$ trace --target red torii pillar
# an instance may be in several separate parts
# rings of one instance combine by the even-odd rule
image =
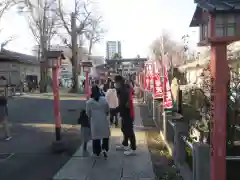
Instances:
[[[228,96],[230,76],[229,66],[227,58],[227,45],[235,41],[239,40],[239,37],[235,36],[229,36],[219,37],[215,36],[215,27],[214,18],[212,14],[210,14],[210,36],[209,40],[211,47],[210,69],[211,75],[211,95],[212,105],[211,138],[211,180],[226,180],[227,176],[226,167],[226,160],[227,122]]]

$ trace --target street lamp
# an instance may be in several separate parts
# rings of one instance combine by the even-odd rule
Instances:
[[[51,68],[52,68],[52,80],[53,84],[52,89],[53,89],[54,105],[54,112],[55,124],[55,128],[56,142],[59,143],[61,139],[61,121],[60,108],[60,104],[59,85],[59,72],[61,64],[61,60],[65,58],[62,52],[63,51],[47,51],[46,56],[48,60],[48,67]]]

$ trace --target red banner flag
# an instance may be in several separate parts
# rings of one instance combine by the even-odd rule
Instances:
[[[153,91],[153,66],[152,61],[149,61],[145,63],[145,86],[146,84],[145,89],[145,90],[149,91]]]
[[[173,108],[172,96],[171,91],[171,90],[169,82],[168,75],[167,67],[165,64],[164,69],[164,89],[165,87],[164,92],[164,100],[163,98],[164,105],[164,109],[169,109]]]
[[[160,73],[155,73],[154,78],[154,84],[153,97],[157,99],[158,98],[162,98],[163,96],[163,92],[161,80],[161,76]]]
[[[161,78],[161,67],[159,64],[158,66],[156,62],[154,62],[154,87],[153,94],[153,98],[157,99],[159,98],[163,98],[163,92]]]

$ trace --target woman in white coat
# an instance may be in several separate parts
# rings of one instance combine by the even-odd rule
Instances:
[[[109,148],[110,126],[108,121],[107,116],[109,112],[109,107],[107,102],[105,98],[100,95],[100,91],[98,87],[98,86],[95,85],[92,87],[91,98],[87,101],[86,106],[86,112],[89,118],[90,122],[91,133],[93,146],[93,154],[97,156],[98,156],[103,152],[104,157],[107,157],[107,153],[109,149]]]

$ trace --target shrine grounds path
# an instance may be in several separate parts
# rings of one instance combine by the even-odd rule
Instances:
[[[137,151],[135,156],[131,156],[125,157],[122,151],[116,151],[116,145],[121,144],[122,134],[120,128],[111,128],[110,147],[109,156],[106,160],[102,157],[96,158],[89,156],[83,156],[82,150],[81,146],[68,162],[67,162],[53,178],[55,180],[64,180],[68,179],[75,180],[155,180],[155,175],[153,171],[153,168],[150,154],[148,149],[146,136],[144,130],[142,123],[142,120],[140,116],[140,110],[137,106],[135,109],[135,128],[137,143]]]

